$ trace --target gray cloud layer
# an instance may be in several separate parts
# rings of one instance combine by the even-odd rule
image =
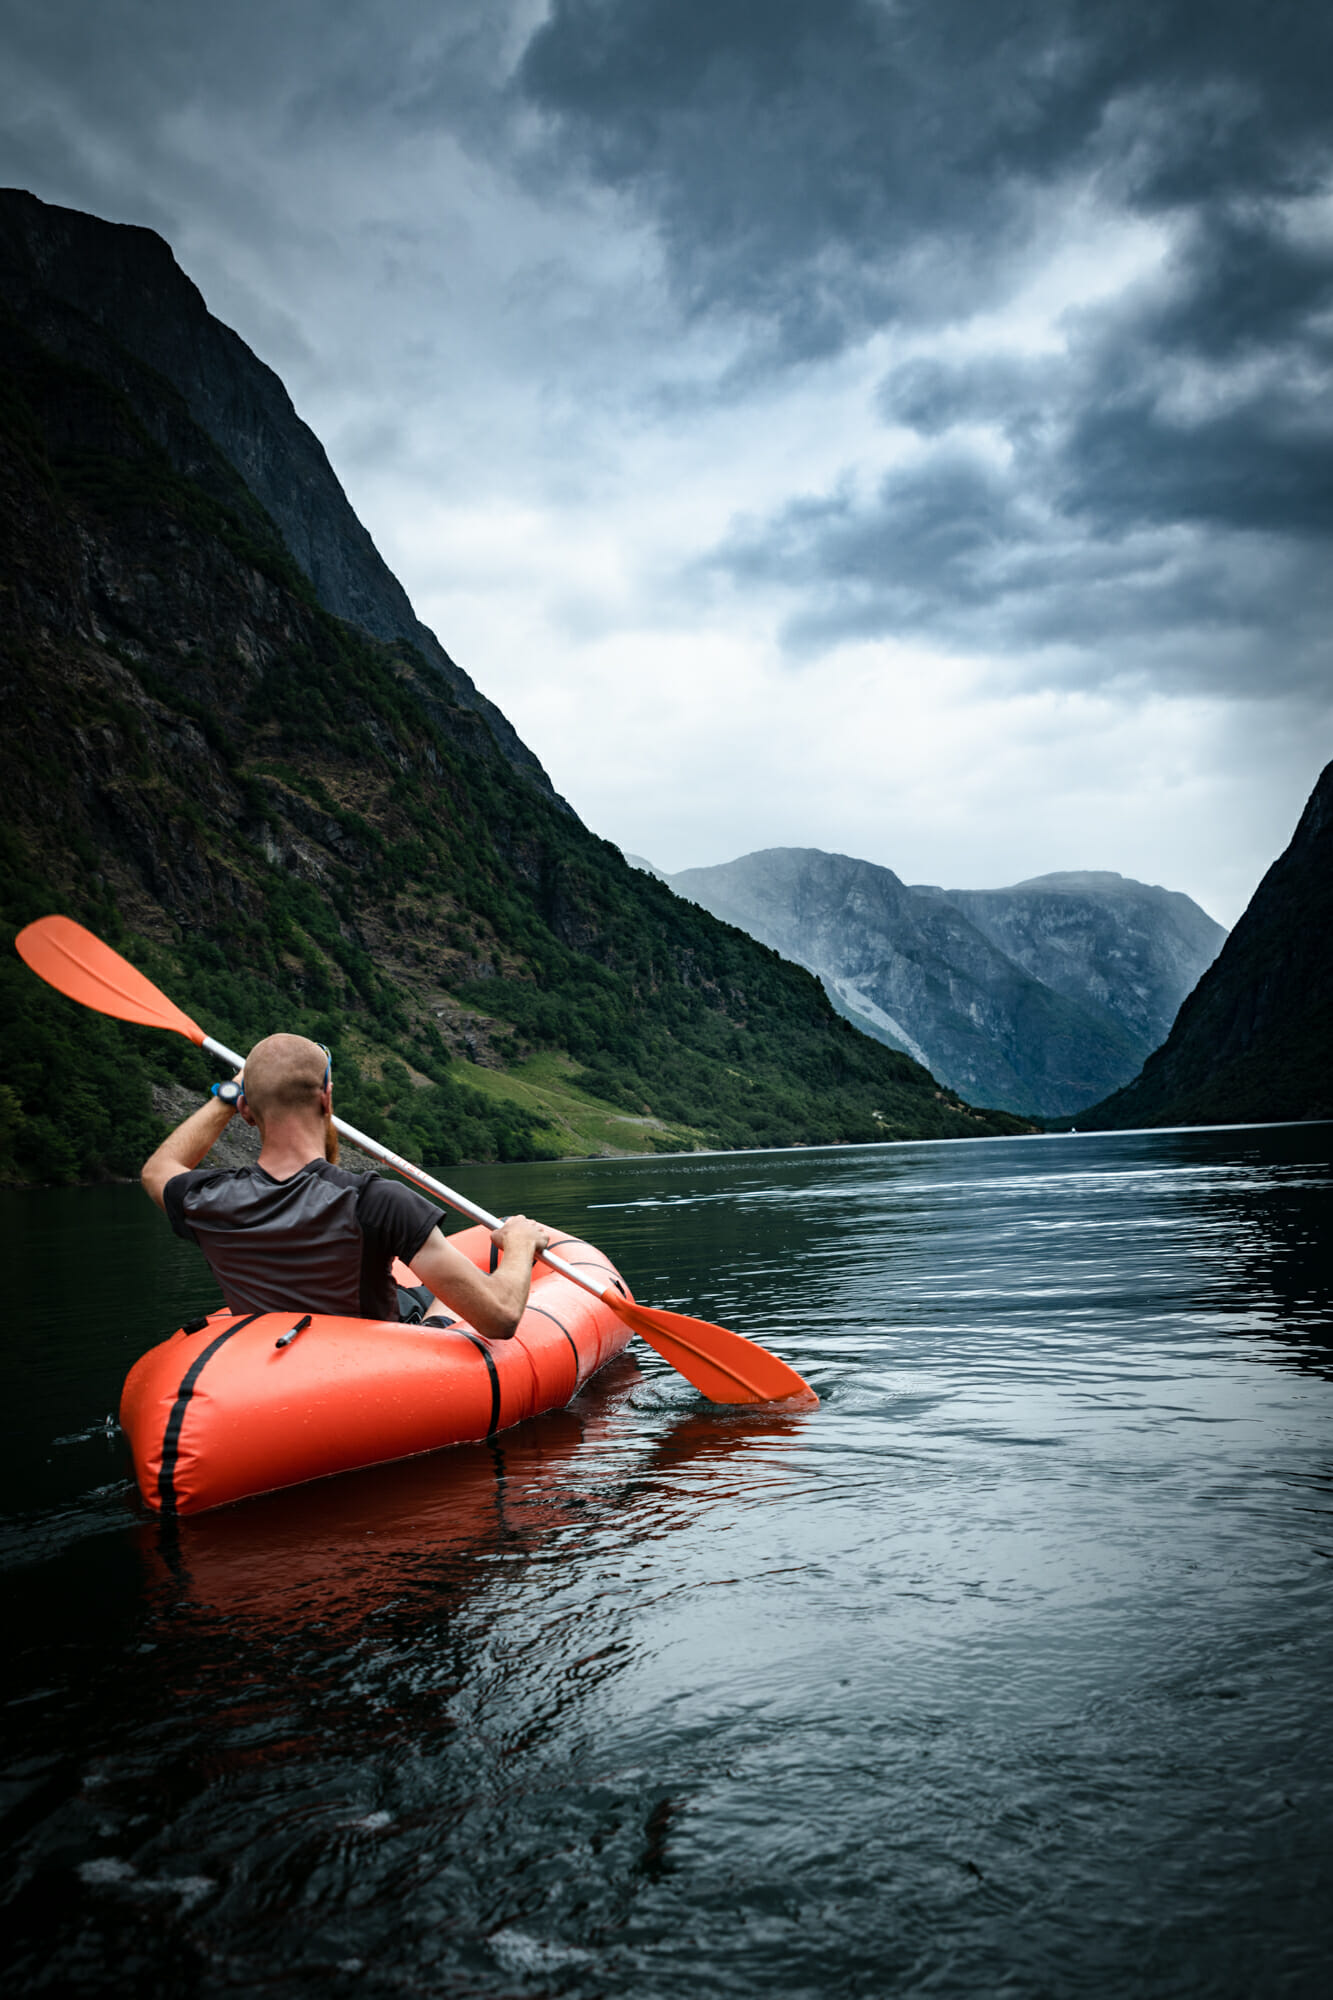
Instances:
[[[0,179],[164,233],[209,300],[283,374],[418,605],[517,723],[591,821],[669,866],[765,843],[846,846],[931,878],[973,879],[970,853],[1013,875],[1085,863],[1184,878],[1234,914],[1327,751],[1333,450],[1333,13],[1313,5],[1146,0],[343,0],[0,0]],[[617,738],[616,760],[586,757],[588,712]],[[940,855],[939,799],[955,801],[957,859]],[[674,781],[651,816],[661,758]],[[921,826],[931,857],[901,845]]]
[[[996,281],[1034,229],[1033,194],[1070,173],[1095,170],[1109,177],[1124,204],[1148,212],[1185,207],[1224,220],[1228,202],[1293,196],[1326,185],[1330,124],[1326,80],[1333,51],[1333,19],[1299,1],[1260,12],[1249,4],[1036,0],[736,0],[558,0],[522,58],[519,87],[560,121],[555,149],[598,177],[632,190],[662,228],[682,292],[704,310],[725,304],[776,319],[803,351],[812,337],[843,338],[892,311],[951,312]]]
[[[519,86],[555,119],[549,150],[562,164],[625,190],[660,229],[678,297],[691,314],[743,314],[753,325],[750,367],[790,366],[890,327],[942,327],[998,303],[1050,229],[1052,192],[1088,187],[1112,210],[1169,228],[1173,248],[1160,282],[1068,326],[1066,352],[1024,365],[1002,358],[908,362],[882,383],[880,413],[929,447],[867,497],[836,490],[784,503],[770,519],[739,523],[718,557],[741,580],[781,582],[796,593],[787,638],[803,649],[843,636],[916,633],[1005,651],[1065,645],[1089,650],[1075,678],[1152,672],[1171,685],[1278,693],[1316,689],[1328,676],[1328,532],[1333,523],[1333,216],[1327,208],[1302,232],[1302,208],[1333,185],[1333,15],[1310,6],[1037,4],[765,0],[559,0],[523,57]],[[975,443],[977,426],[1004,445],[1002,462]]]
[[[162,177],[210,174],[209,147],[230,117],[290,155],[383,131],[444,133],[519,185],[610,188],[654,232],[683,318],[743,328],[741,358],[693,393],[741,400],[772,370],[794,370],[885,330],[940,330],[998,308],[1049,248],[1063,196],[1090,189],[1104,211],[1168,227],[1172,248],[1161,280],[1070,321],[1061,355],[919,355],[887,372],[879,416],[921,446],[868,493],[844,487],[779,499],[770,518],[738,520],[715,561],[743,583],[776,582],[793,594],[785,634],[800,652],[845,636],[918,635],[1005,652],[1071,646],[1087,656],[1062,670],[1086,679],[1148,671],[1178,685],[1307,690],[1326,672],[1327,538],[1333,519],[1333,209],[1299,218],[1333,183],[1333,14],[1320,7],[1074,0],[556,0],[545,15],[468,0],[380,9],[348,0],[212,8],[139,0],[90,13],[80,0],[32,0],[6,10],[10,52],[159,161]],[[77,135],[38,91],[16,120],[34,147],[77,144]],[[444,230],[432,250],[419,210],[405,221],[403,259],[449,263]],[[244,162],[230,161],[227,200],[245,206]],[[242,228],[266,229],[260,189]],[[202,147],[180,144],[194,119],[206,127]]]

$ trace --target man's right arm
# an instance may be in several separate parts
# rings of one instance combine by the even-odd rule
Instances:
[[[211,1097],[168,1136],[144,1165],[141,1174],[141,1184],[159,1208],[165,1208],[164,1190],[168,1181],[181,1173],[190,1171],[201,1163],[223,1132],[234,1113],[234,1107],[217,1097]]]

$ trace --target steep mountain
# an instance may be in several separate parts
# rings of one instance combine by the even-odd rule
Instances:
[[[1030,879],[1009,888],[990,890],[916,888],[917,894],[944,897],[965,915],[1008,958],[1056,992],[1101,1007],[1149,1051],[1165,1039],[1182,1002],[1224,944],[1227,932],[1185,894],[1134,881],[1111,871],[1065,871]]]
[[[820,975],[841,1011],[872,1035],[906,1050],[965,1096],[1031,1115],[1059,1116],[1078,1108],[1094,1078],[1112,1084],[1135,1073],[1148,1046],[1095,1000],[1056,991],[1009,956],[943,892],[913,892],[889,868],[812,849],[769,849],[720,866],[681,871],[668,878],[673,889]]]
[[[0,299],[45,346],[66,359],[92,367],[121,392],[150,434],[172,451],[159,432],[162,377],[176,389],[188,412],[266,512],[323,607],[382,641],[407,640],[444,682],[444,702],[482,716],[507,760],[551,796],[553,788],[537,760],[509,724],[420,621],[349,503],[318,439],[296,414],[283,383],[232,330],[215,319],[163,240],[148,229],[112,224],[83,213],[50,205],[21,190],[0,190]]]
[[[272,492],[298,492],[308,448],[289,420],[232,400],[224,449],[177,385],[122,342],[131,308],[94,313],[37,286],[32,272],[61,265],[79,220],[23,203],[29,274],[0,310],[0,693],[7,725],[1,744],[0,916],[6,931],[56,908],[90,924],[236,1047],[279,1025],[309,1031],[333,1048],[340,1108],[411,1156],[441,1166],[455,1159],[1004,1132],[1014,1119],[970,1111],[915,1064],[858,1036],[833,1013],[815,979],[635,870],[543,788],[478,695],[408,636],[383,637],[333,611],[241,470],[262,462]],[[164,1129],[151,1092],[201,1091],[216,1072],[188,1044],[92,1016],[44,989],[9,950],[0,953],[0,1175],[51,1180],[133,1171]],[[93,226],[107,297],[124,302],[170,255],[140,233]],[[192,340],[230,356],[232,385],[264,380],[259,363],[200,325],[187,297],[185,330],[161,329],[161,349],[181,376]],[[163,280],[153,308],[169,316],[182,293]],[[347,572],[365,576],[365,542],[352,535]]]
[[[670,879],[651,862],[641,856],[622,850],[626,861],[632,867],[665,882]]]
[[[1148,1059],[1139,1078],[1078,1119],[1080,1129],[1333,1118],[1333,762],[1322,771],[1286,852],[1272,865],[1218,956],[1183,1005],[1165,1044]]]

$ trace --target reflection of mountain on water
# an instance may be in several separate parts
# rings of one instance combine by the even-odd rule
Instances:
[[[1311,1166],[1309,1127],[1293,1129],[1288,1150],[1282,1129],[1266,1129],[1263,1178],[1234,1203],[1236,1259],[1220,1285],[1224,1306],[1247,1320],[1247,1330],[1261,1332],[1279,1344],[1283,1360],[1333,1379],[1333,1242],[1326,1166]],[[1322,1128],[1333,1151],[1333,1123]],[[1275,1151],[1287,1152],[1287,1158],[1273,1159]]]
[[[1121,1143],[1139,1148],[1158,1185],[1143,1192],[1143,1213],[1171,1231],[1177,1272],[1192,1270],[1192,1282],[1174,1293],[1185,1312],[1184,1325],[1215,1325],[1226,1337],[1276,1342],[1275,1359],[1333,1378],[1333,1237],[1330,1233],[1329,1162],[1333,1152],[1333,1123],[1212,1130],[1201,1128],[1126,1136]],[[1145,1262],[1140,1271],[1145,1303],[1153,1284],[1153,1263]],[[1121,1184],[1127,1187],[1132,1176],[1121,1169]]]

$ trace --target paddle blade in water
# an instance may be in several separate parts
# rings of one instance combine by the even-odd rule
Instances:
[[[601,1297],[657,1351],[710,1400],[720,1404],[744,1404],[798,1399],[809,1405],[819,1402],[816,1394],[794,1370],[765,1349],[726,1328],[688,1316],[628,1302],[609,1286]]]
[[[14,940],[19,954],[34,972],[64,995],[96,1011],[128,1021],[181,1033],[197,1045],[204,1041],[204,1032],[132,965],[82,926],[63,916],[55,915],[32,922]]]

